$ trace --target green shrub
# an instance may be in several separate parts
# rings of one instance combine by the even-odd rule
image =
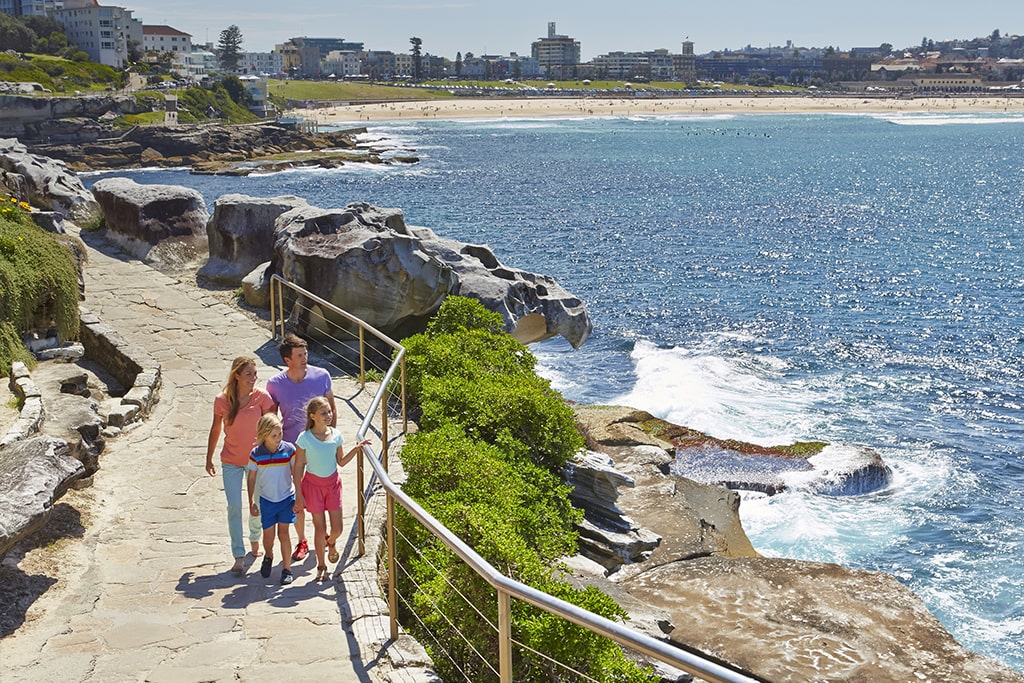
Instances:
[[[471,437],[490,443],[501,445],[518,460],[527,459],[555,474],[560,473],[565,464],[585,445],[576,427],[572,411],[559,394],[551,389],[547,381],[535,375],[525,376],[487,374],[470,379],[455,376],[436,379],[424,388],[421,400],[422,414],[420,426],[427,431],[448,424],[455,424]]]
[[[27,213],[28,206],[11,198],[0,200],[0,322],[5,325],[3,347],[0,351],[0,371],[8,372],[14,355],[12,348],[14,338],[21,345],[20,336],[40,325],[55,325],[59,337],[64,340],[77,338],[79,329],[78,304],[79,298],[77,269],[71,251],[61,244],[55,236],[42,230],[32,222]]]
[[[546,381],[534,374],[535,357],[504,331],[503,320],[474,300],[449,296],[423,334],[405,339],[408,394],[421,407],[420,432],[409,436],[401,457],[408,478],[402,489],[493,566],[506,575],[609,618],[620,619],[625,613],[597,589],[577,590],[552,578],[559,557],[575,552],[582,513],[569,503],[569,487],[559,477],[566,460],[584,446],[570,409]],[[488,664],[498,662],[497,601],[494,589],[404,510],[399,510],[397,559],[402,569],[395,578],[403,600],[397,607],[401,619],[429,650],[443,679],[489,683],[498,679]],[[649,672],[628,661],[614,643],[519,601],[512,601],[513,638],[602,682],[643,683],[654,680]],[[514,659],[514,680],[527,682],[564,680],[563,672],[552,670],[549,660],[519,648]]]

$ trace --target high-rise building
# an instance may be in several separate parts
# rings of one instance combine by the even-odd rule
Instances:
[[[556,22],[548,22],[548,36],[533,42],[531,46],[532,57],[549,76],[558,77],[568,76],[570,71],[580,63],[581,47],[580,42],[568,36],[556,34]]]

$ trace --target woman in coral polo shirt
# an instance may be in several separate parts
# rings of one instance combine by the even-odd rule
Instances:
[[[246,475],[250,452],[255,445],[258,419],[264,414],[275,410],[275,403],[267,392],[255,387],[257,378],[256,359],[248,356],[234,358],[224,389],[214,400],[214,413],[209,435],[205,470],[212,477],[216,472],[212,456],[222,433],[225,439],[220,454],[223,484],[227,503],[227,518],[232,550],[235,561],[231,571],[237,574],[243,573],[245,568],[245,555],[242,522],[242,485]],[[250,516],[248,522],[252,558],[259,557],[259,540],[262,534],[260,518]]]

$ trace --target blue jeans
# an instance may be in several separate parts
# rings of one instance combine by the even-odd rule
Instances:
[[[243,508],[243,488],[245,479],[247,475],[247,468],[228,464],[221,463],[222,477],[227,504],[227,518],[233,556],[237,558],[243,556],[248,552],[244,545],[242,523],[243,513],[248,518],[249,538],[250,542],[259,541],[262,537],[261,521],[259,516],[253,517],[249,515],[247,502]]]

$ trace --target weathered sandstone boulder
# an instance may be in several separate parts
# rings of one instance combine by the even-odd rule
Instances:
[[[214,283],[226,285],[238,285],[246,275],[259,265],[271,261],[273,254],[275,220],[286,211],[308,205],[305,200],[294,196],[284,196],[261,198],[238,194],[230,194],[219,197],[214,203],[214,212],[207,225],[209,261],[198,271],[199,277]]]
[[[738,493],[723,488],[703,485],[670,473],[677,445],[664,437],[696,434],[624,407],[574,406],[589,447],[609,456],[609,467],[621,474],[605,473],[603,482],[589,488],[594,496],[612,496],[597,507],[608,520],[610,508],[661,540],[654,550],[637,561],[612,564],[594,556],[583,543],[580,550],[598,564],[571,557],[566,564],[573,584],[597,586],[609,594],[631,615],[630,624],[652,636],[706,653],[766,681],[880,681],[939,680],[1023,682],[1024,675],[961,647],[913,593],[888,574],[850,569],[831,564],[759,557],[740,526]],[[731,443],[732,449],[747,450],[743,444]]]
[[[891,483],[892,473],[876,451],[869,448],[846,445],[832,445],[821,442],[801,442],[786,446],[763,446],[731,440],[718,439],[692,429],[668,423],[645,412],[629,408],[604,406],[595,408],[586,414],[596,417],[589,429],[589,439],[595,444],[610,446],[658,442],[666,446],[675,456],[669,464],[671,472],[702,483],[742,490],[759,491],[773,495],[794,486],[832,495],[858,495],[882,489]]]
[[[844,568],[838,565],[782,559],[705,557],[651,567],[621,582],[622,587],[641,602],[655,603],[667,611],[674,626],[668,640],[704,651],[766,681],[942,681],[1008,683],[1024,681],[1024,674],[962,648],[914,593],[889,574]]]
[[[530,343],[562,334],[574,347],[583,343],[592,328],[585,306],[550,278],[504,267],[488,248],[440,238],[428,228],[406,226],[400,209],[382,209],[363,203],[353,203],[342,209],[298,208],[281,215],[276,222],[273,269],[277,273],[394,336],[417,331],[450,293],[479,299],[488,309],[501,313],[510,332],[523,343]]]
[[[0,139],[0,178],[6,186],[21,189],[20,198],[36,206],[49,208],[77,223],[87,222],[99,214],[99,207],[95,200],[76,175],[69,171],[63,162],[29,153],[26,147],[14,138]]]
[[[0,498],[0,558],[22,538],[35,532],[45,524],[51,513],[54,501],[64,494],[71,484],[85,474],[85,465],[70,454],[68,443],[45,435],[15,442],[0,448],[0,491],[5,492]]]
[[[196,190],[174,185],[143,185],[126,178],[105,178],[96,182],[91,189],[103,212],[107,237],[133,256],[159,269],[174,270],[195,265],[206,253],[206,224],[209,217],[202,195]]]

